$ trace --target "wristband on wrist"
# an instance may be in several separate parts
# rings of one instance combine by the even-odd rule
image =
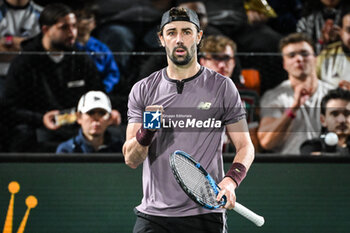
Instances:
[[[247,172],[247,171],[246,167],[243,164],[235,162],[236,163],[233,163],[231,167],[226,174],[225,177],[229,177],[237,184],[237,188],[245,177]]]
[[[287,109],[285,112],[286,112],[287,116],[291,118],[292,119],[293,119],[297,116],[296,115],[291,109]]]
[[[5,45],[8,46],[12,46],[13,44],[13,36],[5,36]]]
[[[136,139],[140,145],[145,146],[149,146],[151,143],[154,135],[156,131],[152,131],[144,128],[143,127],[142,125],[141,127],[138,131],[136,135]]]

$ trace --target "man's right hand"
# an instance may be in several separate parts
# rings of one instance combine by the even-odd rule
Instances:
[[[161,115],[160,114],[160,119],[162,123],[164,110],[162,105],[148,105],[150,106],[146,106],[145,111],[155,111],[155,112],[159,111]],[[157,129],[150,129],[148,130],[154,131]]]
[[[311,88],[308,88],[302,85],[298,85],[294,90],[294,102],[292,106],[291,107],[292,110],[298,110],[310,97],[312,93],[312,92]]]
[[[43,117],[43,123],[47,129],[48,128],[50,130],[56,130],[61,127],[58,125],[56,125],[55,119],[55,115],[58,115],[60,113],[59,110],[54,110],[47,112]]]

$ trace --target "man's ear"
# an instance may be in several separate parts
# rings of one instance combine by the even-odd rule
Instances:
[[[160,46],[165,47],[164,39],[162,33],[158,32],[158,39]]]
[[[321,114],[320,115],[320,122],[323,127],[327,128],[326,119],[325,115]]]
[[[113,125],[114,122],[113,121],[112,114],[109,114],[108,125]]]
[[[197,45],[199,45],[201,41],[203,34],[203,30],[200,30],[197,34]]]
[[[199,60],[200,65],[205,66],[205,62],[206,60],[202,57],[200,57]]]
[[[43,25],[41,28],[41,30],[43,34],[47,33],[47,31],[48,31],[50,27],[47,25]]]
[[[82,112],[81,114],[81,112],[77,112],[76,115],[77,119],[77,123],[81,125]]]

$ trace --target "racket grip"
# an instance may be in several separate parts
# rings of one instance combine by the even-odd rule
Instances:
[[[264,217],[258,215],[249,209],[242,205],[237,202],[236,201],[235,206],[233,209],[235,211],[239,214],[246,218],[252,222],[259,227],[261,227],[264,223],[265,222]]]

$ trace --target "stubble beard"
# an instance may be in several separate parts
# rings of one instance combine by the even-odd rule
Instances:
[[[168,55],[168,56],[173,63],[178,66],[184,66],[188,64],[192,60],[193,56],[195,53],[196,46],[197,45],[193,44],[190,49],[190,53],[188,50],[185,46],[178,46],[174,48],[172,52],[171,53],[168,47],[166,47],[166,52]],[[178,57],[175,55],[176,49],[181,48],[185,50],[186,52],[186,53],[185,57]]]

